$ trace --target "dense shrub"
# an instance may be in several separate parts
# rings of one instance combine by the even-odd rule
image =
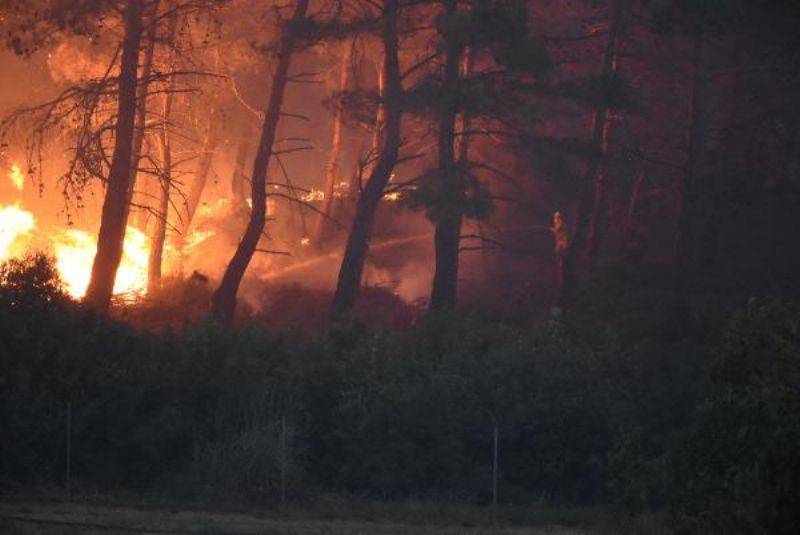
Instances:
[[[711,372],[713,391],[698,408],[696,418],[682,443],[671,455],[675,467],[675,508],[684,518],[684,526],[707,533],[787,534],[800,532],[800,454],[797,449],[800,444],[800,315],[778,303],[760,306],[754,305],[735,316],[724,330],[717,346]]]
[[[499,430],[499,500],[523,504],[541,500],[572,504],[617,504],[633,511],[670,508],[685,529],[707,532],[791,533],[797,528],[800,428],[798,314],[778,305],[752,306],[711,335],[695,336],[701,330],[673,326],[607,328],[578,316],[541,321],[529,327],[510,327],[475,318],[433,317],[404,332],[380,332],[355,322],[320,331],[269,331],[254,324],[230,331],[200,321],[179,331],[150,332],[88,315],[63,295],[45,257],[35,257],[0,269],[0,469],[5,482],[62,482],[64,475],[66,409],[72,408],[72,472],[81,484],[171,493],[173,497],[268,501],[332,492],[387,499],[414,498],[487,502],[491,499],[493,430]]]

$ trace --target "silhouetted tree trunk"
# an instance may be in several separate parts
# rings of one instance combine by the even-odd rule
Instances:
[[[620,249],[624,252],[628,251],[634,242],[635,238],[637,224],[636,217],[641,197],[641,192],[644,184],[645,176],[644,170],[640,170],[637,174],[635,179],[631,187],[622,227],[621,240],[621,245]]]
[[[320,248],[329,236],[330,228],[330,222],[335,204],[334,194],[338,175],[341,147],[341,141],[343,125],[343,110],[341,105],[337,104],[334,111],[332,139],[328,160],[325,167],[323,187],[324,196],[321,214],[317,215],[315,227],[311,241],[315,247]],[[355,45],[354,41],[344,41],[342,45],[342,52],[339,81],[339,91],[343,92],[348,89],[350,81],[351,64]]]
[[[142,229],[146,228],[149,212],[144,206],[150,203],[148,177],[139,177],[139,167],[146,134],[147,103],[149,79],[152,73],[153,62],[156,38],[156,15],[160,1],[156,0],[151,5],[148,11],[142,14],[149,23],[144,34],[146,44],[144,50],[137,89],[137,106],[133,145],[132,166],[131,171],[133,175],[129,186],[128,203],[126,219],[126,227],[130,216],[130,210],[138,191],[139,203],[140,207],[135,216],[135,222]]]
[[[725,128],[720,140],[717,159],[718,169],[716,173],[709,173],[703,179],[703,205],[704,221],[700,238],[697,265],[698,270],[710,273],[717,263],[724,220],[730,216],[723,193],[724,186],[721,181],[732,181],[743,170],[739,168],[741,164],[746,142],[739,134],[737,123],[741,120],[742,103],[741,94],[744,85],[742,69],[734,68],[730,76],[730,92],[724,102],[728,106]],[[737,35],[734,39],[731,54],[734,66],[742,65],[742,51],[743,45],[741,36]]]
[[[437,173],[439,198],[436,205],[434,242],[435,250],[435,270],[429,309],[434,312],[450,310],[456,306],[460,239],[462,217],[463,177],[455,162],[454,145],[456,120],[458,113],[458,99],[459,69],[463,47],[458,41],[458,35],[446,35],[446,52],[442,90],[444,97],[439,113],[437,146],[438,154],[438,166]],[[458,9],[455,0],[446,0],[445,9],[448,17],[453,17]]]
[[[149,79],[152,73],[156,36],[156,18],[159,2],[155,1],[144,15],[144,20],[149,22],[145,35],[146,45],[137,88],[137,107],[133,145],[132,166],[131,171],[132,175],[129,186],[128,201],[126,208],[126,225],[138,177],[139,165],[141,160],[147,126],[147,110],[149,86]]]
[[[159,197],[156,209],[155,225],[151,238],[151,245],[148,260],[148,289],[150,290],[158,288],[161,280],[162,270],[163,251],[166,238],[167,221],[171,186],[172,164],[171,149],[168,135],[162,132],[159,141],[162,154],[162,161],[161,176],[159,182]],[[165,108],[170,105],[165,104]]]
[[[587,262],[590,267],[594,266],[599,250],[608,231],[609,217],[609,191],[606,160],[612,122],[607,105],[605,110],[596,109],[596,113],[602,112],[603,129],[600,144],[596,148],[600,155],[601,159],[594,177],[594,197],[592,210],[591,233],[587,253]],[[616,74],[618,67],[618,48],[623,21],[624,11],[624,0],[613,0],[613,14],[610,22],[609,37],[603,63],[603,75],[608,80]]]
[[[183,250],[184,244],[198,207],[211,170],[214,155],[218,142],[218,134],[219,128],[216,108],[212,108],[209,113],[207,129],[191,185],[185,199],[184,205],[185,211],[179,219],[178,232],[176,243],[176,247],[179,251]]]
[[[176,82],[174,75],[170,81],[167,92],[163,97],[163,106],[162,123],[159,132],[159,137],[162,154],[162,168],[159,182],[160,190],[155,226],[151,240],[151,246],[148,261],[148,290],[159,288],[161,282],[163,254],[165,241],[172,179],[172,153],[170,137],[168,131]],[[173,12],[169,18],[167,34],[167,44],[170,48],[170,69],[174,72],[175,62],[174,49],[177,26],[177,15]],[[172,11],[174,2],[170,1],[167,8],[168,13]]]
[[[368,179],[357,201],[356,212],[349,235],[338,277],[338,281],[331,308],[331,313],[334,318],[345,316],[352,309],[360,289],[364,266],[377,208],[398,158],[401,141],[400,137],[402,114],[398,101],[402,93],[402,83],[399,66],[397,25],[398,11],[398,0],[386,0],[383,7],[381,36],[384,50],[383,74],[384,86],[381,95],[381,113],[384,119],[377,127],[383,134],[382,146],[376,162],[371,169]]]
[[[134,174],[134,134],[137,106],[137,77],[138,61],[142,36],[142,4],[137,0],[130,0],[125,7],[123,18],[124,24],[121,65],[118,81],[118,93],[117,120],[115,128],[115,142],[102,212],[97,251],[92,268],[92,273],[84,302],[88,307],[103,313],[107,311],[112,296],[116,273],[122,257],[132,179]]]
[[[251,188],[252,208],[248,225],[236,250],[224,273],[221,283],[212,296],[212,314],[218,319],[228,324],[233,320],[236,304],[236,298],[241,280],[252,257],[255,252],[266,222],[266,176],[273,150],[273,146],[280,116],[285,89],[288,82],[288,74],[298,35],[298,28],[308,9],[309,0],[297,0],[292,18],[284,28],[277,56],[277,64],[267,106],[261,135],[251,177]]]
[[[687,113],[688,128],[687,137],[687,156],[681,179],[678,185],[678,213],[675,243],[673,287],[676,304],[681,304],[691,281],[697,222],[698,193],[697,169],[699,157],[705,142],[704,137],[706,132],[705,113],[700,102],[708,87],[708,75],[704,57],[705,45],[703,32],[699,28],[694,35],[694,71]]]
[[[572,235],[562,257],[561,268],[561,304],[568,305],[574,296],[580,259],[590,231],[593,228],[589,250],[589,259],[592,263],[604,231],[601,227],[607,223],[607,190],[605,161],[611,124],[608,98],[601,99],[594,111],[591,145],[594,151],[581,184]],[[610,32],[603,60],[603,75],[608,81],[616,71],[616,49],[623,11],[623,0],[615,0]]]
[[[247,160],[251,147],[251,141],[253,134],[253,128],[248,120],[244,120],[241,135],[236,151],[234,170],[231,182],[232,204],[234,213],[246,213],[250,210],[247,204],[247,192],[248,180],[246,174],[246,166]]]

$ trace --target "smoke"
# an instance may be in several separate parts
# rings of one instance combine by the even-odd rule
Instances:
[[[112,54],[107,47],[85,37],[72,37],[64,40],[57,45],[53,51],[47,54],[47,64],[53,81],[60,84],[81,82],[85,80],[101,78],[108,72],[112,58]],[[109,74],[113,77],[116,73],[113,69]]]

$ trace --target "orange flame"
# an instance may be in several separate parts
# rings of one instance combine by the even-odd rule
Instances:
[[[46,237],[55,257],[56,267],[64,284],[66,292],[77,299],[83,297],[87,289],[96,252],[96,239],[88,232],[76,229],[58,230]],[[149,251],[149,241],[143,233],[132,227],[127,227],[122,260],[118,270],[114,288],[114,294],[133,296],[145,294],[147,287],[147,270]],[[33,232],[37,227],[34,215],[16,205],[0,206],[0,262],[23,255],[27,249]]]
[[[0,206],[0,262],[1,262],[19,254],[20,239],[27,236],[32,232],[36,225],[33,214],[20,208],[18,204],[7,206]]]
[[[16,189],[22,191],[24,187],[25,176],[18,164],[13,164],[10,169],[8,173],[8,177],[12,182]]]
[[[64,282],[66,291],[74,297],[80,298],[85,295],[91,275],[91,269],[96,251],[96,242],[94,237],[85,231],[74,229],[70,229],[59,233],[52,238],[57,268]],[[117,272],[114,287],[114,295],[142,296],[147,291],[147,268],[149,252],[148,238],[140,231],[130,226],[126,228],[126,235],[123,250],[123,257]]]
[[[310,202],[321,201],[325,199],[325,192],[321,190],[316,189],[312,189],[302,196],[301,200],[305,202]]]
[[[206,240],[216,235],[214,231],[207,230],[203,231],[199,230],[194,230],[188,234],[184,242],[184,251],[188,251],[192,249]]]
[[[343,198],[348,196],[350,188],[350,184],[345,181],[340,181],[334,185],[334,198]]]

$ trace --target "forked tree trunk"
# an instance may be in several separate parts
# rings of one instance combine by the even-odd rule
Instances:
[[[745,85],[742,70],[734,69],[730,79],[730,92],[724,102],[728,106],[725,129],[719,140],[719,149],[720,155],[717,159],[718,169],[716,173],[704,176],[703,207],[702,211],[704,216],[696,266],[700,272],[710,273],[717,264],[720,251],[720,241],[724,228],[724,220],[731,216],[723,194],[723,181],[730,181],[743,170],[737,168],[741,162],[740,158],[745,152],[741,135],[741,128],[737,126],[743,105],[741,94]],[[742,65],[745,59],[742,54],[743,40],[741,36],[735,36],[731,52],[734,65]],[[790,147],[789,154],[793,153]]]
[[[143,18],[150,22],[145,33],[146,45],[137,88],[137,108],[133,143],[132,166],[131,171],[132,175],[129,186],[128,201],[126,208],[126,225],[136,186],[146,133],[147,125],[147,108],[149,92],[149,79],[152,73],[156,36],[156,17],[160,1],[155,1]]]
[[[366,159],[358,162],[357,171],[352,174],[349,189],[349,195],[354,198],[360,195],[364,187],[364,178],[370,176],[380,156],[380,153],[384,138],[386,119],[386,106],[379,106],[374,120],[371,139],[369,140],[370,148]],[[384,95],[386,91],[385,74],[382,61],[378,75],[377,86],[377,94]],[[363,139],[358,152],[363,155],[363,150],[367,140]]]
[[[439,113],[438,130],[438,165],[437,174],[440,197],[447,200],[439,203],[435,217],[435,270],[430,301],[430,311],[437,312],[451,310],[456,306],[461,226],[463,213],[461,203],[463,192],[463,179],[455,160],[454,144],[458,104],[456,98],[459,81],[459,69],[463,48],[454,37],[448,35],[442,92],[445,96],[445,101]],[[445,4],[446,14],[451,17],[455,15],[457,8],[456,0],[447,0]]]
[[[185,240],[195,216],[211,170],[215,150],[218,143],[218,134],[219,128],[216,109],[212,108],[209,113],[207,130],[194,174],[194,178],[185,199],[184,210],[179,219],[176,247],[180,252],[184,249]]]
[[[343,108],[338,103],[334,111],[331,147],[325,169],[323,190],[324,196],[321,214],[317,215],[316,222],[311,240],[312,244],[317,248],[321,248],[330,235],[330,222],[335,204],[334,195],[338,174],[341,150],[341,141],[343,125]],[[350,82],[351,63],[355,44],[354,41],[343,41],[342,46],[342,54],[339,77],[339,91],[343,92],[348,89]]]
[[[162,175],[159,181],[160,193],[156,213],[154,229],[151,238],[151,245],[148,260],[148,290],[154,290],[160,286],[162,274],[163,251],[166,239],[166,233],[170,194],[171,190],[172,160],[169,137],[163,132],[160,136],[160,142],[162,154]]]
[[[148,211],[143,207],[150,202],[149,189],[150,180],[141,180],[138,174],[146,133],[147,105],[149,79],[152,73],[157,27],[156,17],[160,0],[156,0],[151,5],[148,12],[143,13],[144,19],[150,21],[145,34],[145,46],[137,90],[137,108],[133,144],[132,164],[131,171],[133,175],[129,186],[126,227],[130,216],[131,206],[134,202],[134,198],[138,196],[140,207],[134,217],[136,225],[143,230],[146,226]]]
[[[376,210],[398,159],[401,140],[400,134],[401,130],[402,113],[398,101],[402,93],[402,83],[399,64],[397,24],[398,8],[398,0],[385,0],[383,9],[381,33],[384,53],[383,72],[383,89],[381,93],[381,107],[378,115],[384,118],[376,127],[382,134],[382,146],[376,162],[371,168],[368,179],[357,201],[356,212],[349,235],[338,277],[337,285],[331,308],[331,314],[334,319],[346,316],[352,308],[360,290],[364,266],[374,223]]]
[[[160,192],[154,231],[151,240],[151,246],[148,261],[148,290],[156,289],[161,285],[163,253],[166,238],[166,234],[172,178],[172,154],[171,143],[168,129],[176,84],[176,80],[174,76],[170,80],[169,88],[163,98],[163,109],[162,122],[159,134],[160,143],[162,154],[162,174],[159,178]],[[175,61],[174,47],[177,27],[177,15],[173,13],[169,17],[167,43],[171,50],[167,51],[170,56],[170,68],[174,73]],[[168,12],[172,12],[173,3],[171,0],[168,4]]]
[[[309,0],[297,0],[292,18],[284,28],[277,56],[277,64],[267,106],[261,135],[251,177],[251,188],[252,208],[249,221],[242,238],[224,274],[220,285],[213,294],[211,306],[212,314],[223,323],[229,324],[233,321],[236,305],[236,298],[242,278],[255,252],[266,222],[266,176],[273,150],[273,146],[279,121],[285,89],[288,82],[288,74],[298,35],[297,30],[308,9]]]
[[[245,213],[250,210],[247,204],[247,191],[248,179],[246,175],[246,165],[248,156],[251,148],[252,128],[250,122],[245,119],[240,139],[237,148],[235,159],[234,170],[231,181],[232,206],[234,213]]]
[[[687,112],[688,129],[687,134],[687,156],[682,177],[678,185],[678,223],[676,227],[673,281],[674,300],[676,305],[682,305],[691,282],[694,260],[694,244],[697,238],[696,233],[699,190],[698,192],[697,170],[700,154],[705,145],[706,119],[701,100],[705,95],[708,83],[708,76],[705,61],[705,40],[702,31],[698,30],[694,38],[694,73]]]
[[[594,196],[592,210],[591,230],[587,253],[587,262],[589,267],[593,267],[608,230],[609,218],[609,190],[606,160],[612,123],[607,105],[605,110],[596,109],[596,113],[602,111],[603,130],[598,146],[595,147],[601,159],[594,177]],[[617,51],[624,13],[624,0],[613,0],[613,12],[606,51],[604,56],[603,73],[607,79],[614,75],[618,69],[618,55]]]
[[[623,221],[621,237],[621,245],[620,249],[625,252],[629,250],[635,238],[637,223],[637,214],[639,207],[645,176],[644,170],[640,170],[637,174],[631,188],[625,213],[625,217]]]
[[[596,253],[600,239],[600,219],[607,205],[607,191],[605,161],[611,124],[608,100],[603,98],[594,111],[591,144],[595,153],[587,164],[587,169],[582,181],[576,209],[572,235],[561,261],[561,304],[568,305],[573,300],[577,282],[578,265],[592,226],[595,230],[590,247],[590,261]],[[616,70],[616,48],[623,10],[623,0],[614,0],[614,13],[610,33],[603,60],[603,73],[606,78],[612,76]]]
[[[103,205],[96,255],[93,263],[90,281],[84,301],[87,307],[103,314],[108,310],[118,267],[122,257],[132,177],[134,131],[137,107],[137,73],[142,34],[142,4],[137,0],[129,0],[124,11],[124,32],[121,63],[118,84],[117,122],[115,128],[115,142],[107,187]]]

